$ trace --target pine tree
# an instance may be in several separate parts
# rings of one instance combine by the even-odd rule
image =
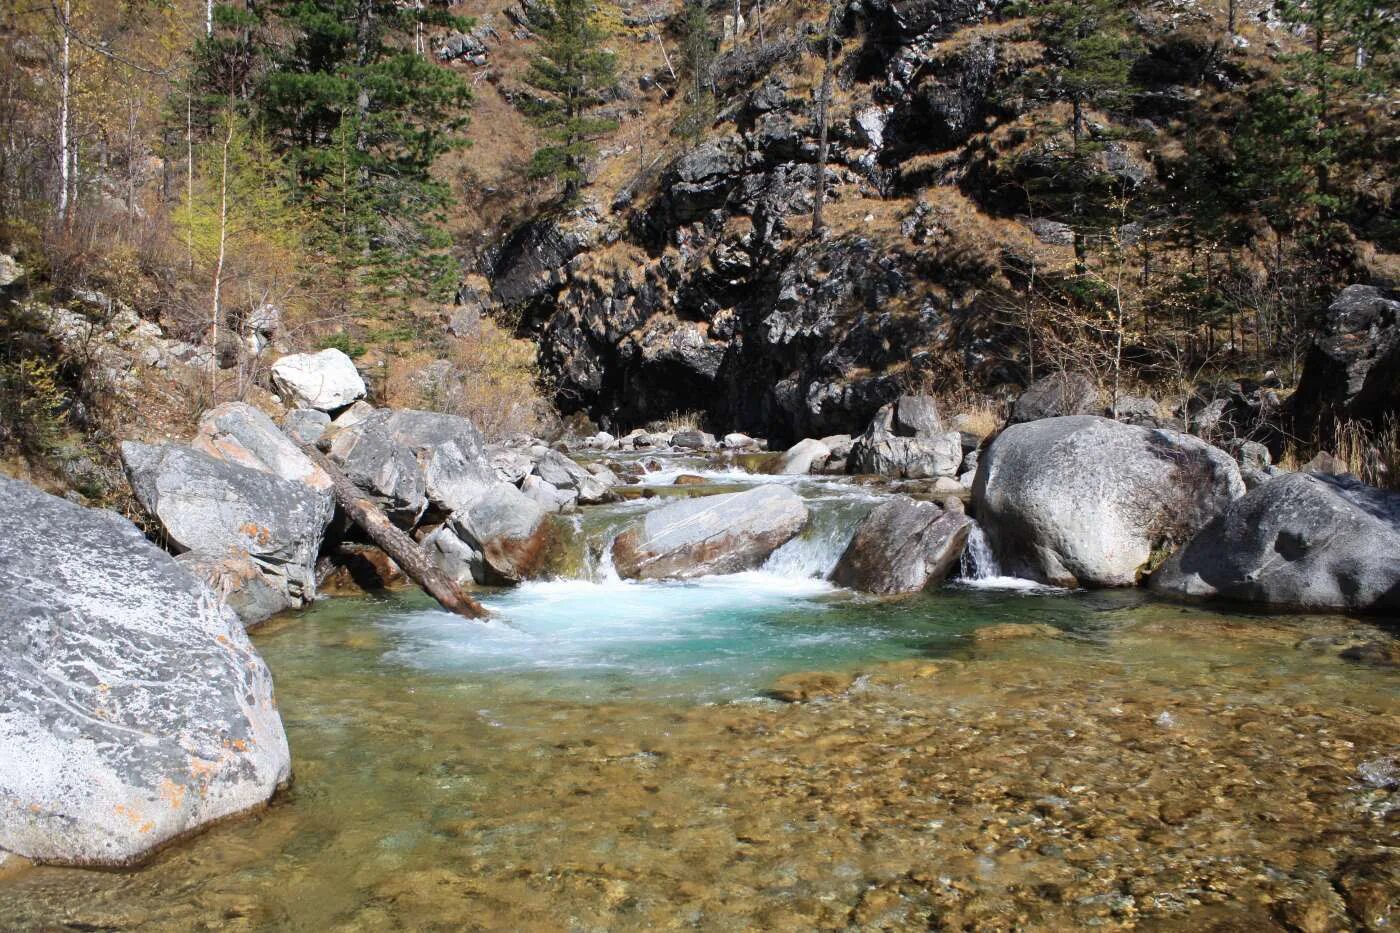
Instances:
[[[715,115],[715,101],[713,83],[713,67],[719,38],[714,34],[704,0],[686,0],[680,23],[682,75],[685,81],[684,106],[671,131],[690,145],[696,143],[713,122]]]
[[[1030,0],[1019,5],[1016,11],[1034,18],[1037,36],[1045,47],[1045,63],[1022,76],[1021,88],[1030,95],[1068,102],[1070,111],[1069,125],[1051,126],[1053,132],[1069,132],[1070,150],[1054,157],[1057,170],[1030,187],[1031,198],[1067,221],[1073,229],[1077,265],[1082,273],[1086,260],[1086,231],[1104,222],[1108,213],[1102,209],[1110,199],[1111,179],[1099,166],[1103,143],[1090,137],[1086,128],[1087,113],[1093,109],[1114,107],[1122,103],[1131,89],[1130,70],[1137,43],[1123,5],[1115,0]]]
[[[450,186],[432,176],[431,168],[440,156],[463,145],[470,91],[461,77],[416,53],[415,42],[422,26],[467,26],[437,5],[406,5],[393,0],[271,0],[267,14],[278,33],[294,37],[288,46],[279,49],[255,94],[258,113],[274,142],[290,157],[299,193],[315,210],[322,226],[316,240],[343,264],[353,264],[357,282],[378,294],[446,301],[456,283],[441,224],[451,200]]]
[[[531,178],[552,178],[562,183],[565,203],[575,200],[585,177],[584,164],[596,151],[595,139],[616,129],[617,121],[592,114],[605,100],[604,93],[616,79],[615,54],[601,47],[607,32],[595,22],[595,8],[591,0],[552,0],[540,31],[543,40],[539,51],[531,60],[525,78],[526,83],[547,96],[530,104],[529,115],[543,131],[547,142],[534,152],[528,169]]]

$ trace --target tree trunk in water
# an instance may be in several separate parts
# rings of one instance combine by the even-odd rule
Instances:
[[[829,9],[826,27],[827,31],[826,38],[825,59],[819,108],[819,151],[816,169],[815,193],[812,222],[812,232],[814,236],[820,234],[823,226],[823,210],[826,186],[826,168],[828,153],[828,131],[832,70],[834,35],[836,9],[834,3]]]
[[[487,617],[487,611],[438,569],[418,545],[405,533],[393,524],[383,512],[366,496],[314,445],[297,444],[332,480],[335,501],[357,526],[364,530],[371,540],[396,562],[403,572],[449,611],[467,618],[478,619]]]

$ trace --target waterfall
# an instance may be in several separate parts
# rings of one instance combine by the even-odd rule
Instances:
[[[854,535],[856,528],[872,507],[873,500],[856,500],[847,499],[826,502],[812,501],[809,524],[802,534],[776,549],[760,569],[778,576],[801,579],[827,579]]]
[[[980,526],[974,521],[961,558],[959,577],[965,580],[985,580],[997,578],[1002,575],[1001,569]]]

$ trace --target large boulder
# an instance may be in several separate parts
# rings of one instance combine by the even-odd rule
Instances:
[[[901,496],[888,500],[877,507],[863,520],[833,571],[831,580],[841,586],[883,595],[892,595],[918,592],[942,583],[959,561],[972,526],[971,520],[960,511],[946,511],[933,504]]]
[[[199,451],[175,445],[153,446],[127,441],[121,445],[121,457],[132,488],[145,510],[159,522],[170,548],[178,553],[191,552],[210,559],[238,558],[253,562],[266,584],[283,598],[285,609],[305,605],[315,597],[314,567],[324,532],[335,512],[332,499],[300,482],[281,479],[269,473],[212,457]],[[265,616],[243,618],[249,625],[262,620]]]
[[[1227,454],[1190,435],[1129,425],[1096,416],[1074,416],[1039,420],[1007,427],[981,456],[973,491],[976,514],[1005,572],[1059,585],[1100,587],[1132,585],[1165,550],[1182,543],[1245,492],[1236,462]]]
[[[424,545],[441,568],[460,583],[470,579],[482,585],[514,584],[535,575],[544,563],[552,541],[551,526],[542,506],[512,485],[500,482],[468,507],[452,515],[449,521],[426,539]]]
[[[25,483],[0,477],[0,694],[0,851],[57,864],[118,867],[137,863],[168,842],[214,821],[261,806],[291,777],[290,756],[269,673],[234,616],[199,580],[149,541],[127,520],[111,512],[86,509],[46,494]]]
[[[1400,612],[1400,494],[1369,487],[1351,477],[1298,473],[1271,478],[1228,507],[1152,575],[1151,584],[1156,591],[1191,597],[1214,597],[1274,606],[1311,609]]]
[[[295,407],[310,408],[328,412],[346,407],[366,395],[366,386],[350,358],[343,352],[333,347],[319,352],[292,354],[279,358],[271,367],[272,381],[278,392]]]
[[[285,480],[304,483],[311,488],[329,495],[332,485],[330,477],[290,440],[265,413],[243,402],[230,402],[219,405],[205,413],[199,423],[192,444],[194,448],[217,458],[271,474]]]
[[[335,433],[328,450],[328,456],[355,486],[367,494],[392,522],[401,527],[410,528],[417,524],[427,505],[425,483],[418,461],[409,449],[397,443],[381,425],[367,425],[363,422]]]
[[[742,492],[682,500],[655,510],[617,536],[613,544],[613,559],[620,577],[646,579],[685,578],[737,572],[757,567],[776,549],[801,532],[807,521],[808,511],[800,496],[783,485],[764,485]]]
[[[1388,414],[1400,413],[1400,293],[1359,284],[1345,288],[1329,307],[1324,322],[1324,335],[1315,341],[1306,358],[1298,387],[1290,402],[1299,432],[1309,435],[1320,426],[1326,429],[1329,415],[1376,421]]]
[[[1084,374],[1060,372],[1044,377],[1033,383],[1015,402],[1009,420],[1012,424],[1028,422],[1048,418],[1091,414],[1100,410],[1098,387]]]
[[[794,475],[807,474],[824,465],[831,455],[831,449],[821,441],[809,438],[798,442],[781,456],[774,472],[785,475]]]
[[[935,410],[916,404],[905,404],[917,397],[907,397],[880,408],[866,431],[853,442],[847,462],[848,472],[907,478],[932,478],[941,476],[954,477],[964,457],[960,432],[942,430]]]

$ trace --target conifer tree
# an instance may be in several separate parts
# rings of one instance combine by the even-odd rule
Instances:
[[[540,29],[542,42],[525,75],[525,82],[546,96],[530,104],[529,115],[543,131],[546,142],[533,153],[528,172],[532,178],[552,178],[562,183],[565,203],[575,200],[585,178],[584,165],[596,151],[595,140],[616,128],[616,121],[593,114],[605,102],[604,93],[616,80],[615,54],[601,47],[608,33],[596,22],[593,0],[552,0]]]
[[[691,145],[697,142],[715,118],[715,102],[713,84],[713,66],[716,54],[717,41],[704,0],[686,0],[680,23],[682,52],[682,74],[685,84],[683,108],[673,128],[674,133]]]

